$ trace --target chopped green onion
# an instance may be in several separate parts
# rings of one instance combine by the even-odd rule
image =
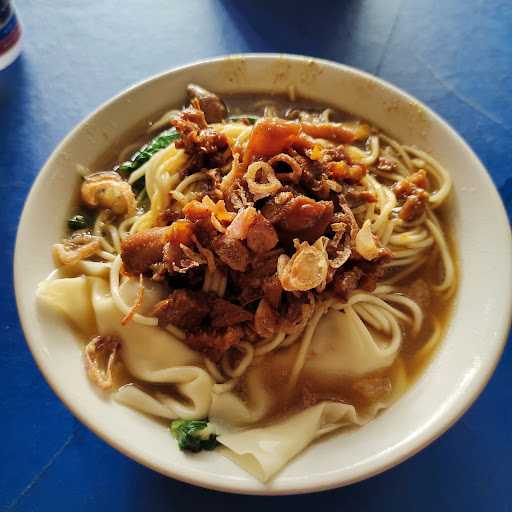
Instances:
[[[68,219],[68,225],[69,229],[73,230],[73,231],[86,228],[89,227],[89,222],[87,218],[83,215],[78,214]]]
[[[147,144],[143,146],[132,156],[130,160],[120,164],[117,170],[121,173],[130,174],[145,163],[157,152],[167,147],[173,142],[179,139],[180,135],[175,128],[171,128],[161,133]]]
[[[170,427],[171,433],[177,440],[179,448],[184,451],[190,451],[196,453],[202,450],[206,450],[210,451],[216,448],[218,444],[216,434],[210,432],[207,420],[174,420]]]
[[[228,117],[229,120],[234,121],[247,121],[251,124],[255,124],[260,118],[259,116],[249,114],[247,115],[232,115]]]

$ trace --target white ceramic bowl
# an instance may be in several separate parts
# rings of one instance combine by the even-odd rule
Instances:
[[[141,463],[171,477],[205,487],[232,492],[260,494],[283,494],[309,492],[345,485],[379,473],[418,452],[452,425],[475,400],[492,374],[503,348],[510,320],[512,299],[511,244],[510,228],[499,197],[484,167],[459,135],[427,107],[402,91],[379,79],[351,68],[330,62],[297,56],[263,54],[232,56],[205,61],[169,71],[133,87],[106,103],[73,130],[56,149],[41,171],[28,197],[19,226],[15,256],[15,286],[19,313],[28,344],[39,366],[52,388],[75,415],[109,444]],[[212,453],[189,456],[179,452],[167,429],[160,423],[100,397],[89,385],[84,370],[79,346],[73,333],[61,319],[36,308],[35,287],[52,270],[51,245],[62,236],[63,222],[69,211],[79,181],[74,170],[76,163],[90,164],[131,127],[149,115],[183,102],[185,85],[192,81],[220,93],[239,91],[283,92],[293,84],[298,93],[335,106],[367,119],[400,140],[431,152],[451,173],[454,183],[453,223],[460,257],[461,278],[455,310],[447,335],[433,361],[420,378],[398,402],[365,427],[330,437],[312,446],[294,460],[269,485],[260,484],[222,456]]]

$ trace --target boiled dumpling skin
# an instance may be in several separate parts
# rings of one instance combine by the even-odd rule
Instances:
[[[323,374],[344,375],[354,377],[365,375],[378,369],[390,366],[398,354],[399,344],[390,344],[375,332],[371,332],[352,308],[348,307],[345,312],[330,310],[321,320],[314,337],[305,367],[306,372],[319,372]]]
[[[251,427],[266,416],[272,408],[274,397],[264,384],[267,368],[256,364],[247,375],[246,395],[243,399],[235,392],[213,393],[213,380],[202,366],[202,356],[165,330],[132,322],[125,326],[121,325],[122,316],[111,297],[107,280],[83,275],[78,277],[49,280],[41,284],[37,294],[41,302],[63,313],[83,334],[90,335],[92,326],[96,334],[118,336],[122,342],[122,359],[128,371],[139,381],[149,384],[149,390],[135,384],[124,385],[114,394],[114,398],[121,403],[147,414],[165,418],[199,419],[209,417],[219,433],[219,441],[223,446],[222,451],[225,455],[261,481],[267,481],[317,438],[328,432],[349,425],[362,425],[374,417],[378,410],[388,404],[378,403],[362,414],[351,405],[324,401],[264,427],[256,428]],[[321,320],[304,369],[309,375],[314,373],[359,376],[392,364],[399,347],[389,345],[369,331],[354,311],[346,313],[331,311]],[[293,363],[298,347],[293,346],[273,354],[272,364],[288,369]],[[143,312],[148,311],[162,296],[157,286],[151,285],[142,308]],[[121,286],[120,292],[127,303],[132,302],[136,292],[136,284],[129,281]],[[172,385],[177,392],[170,394],[158,389],[159,385]]]

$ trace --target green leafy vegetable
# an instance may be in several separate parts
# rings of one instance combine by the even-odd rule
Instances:
[[[118,171],[123,174],[130,174],[145,163],[157,152],[167,147],[173,142],[181,137],[174,127],[167,130],[161,133],[147,144],[143,146],[132,156],[130,160],[119,165]]]
[[[208,427],[208,420],[174,420],[171,424],[170,429],[172,434],[176,439],[181,450],[190,451],[196,453],[205,450],[211,451],[217,447],[218,443],[216,439],[217,435],[211,432]]]
[[[68,225],[69,229],[73,230],[73,231],[81,229],[84,229],[90,226],[90,223],[88,219],[83,215],[78,214],[68,219]]]
[[[228,119],[232,121],[247,121],[251,124],[255,124],[260,118],[259,116],[248,114],[250,115],[230,115]]]

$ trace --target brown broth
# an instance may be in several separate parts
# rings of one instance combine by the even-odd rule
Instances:
[[[257,101],[254,94],[246,94],[241,93],[237,94],[224,95],[223,99],[227,105],[230,115],[248,115],[252,114],[262,116],[266,106],[271,106],[275,108],[278,117],[287,117],[288,110],[296,110],[311,113],[320,113],[327,108],[331,108],[333,110],[331,120],[339,122],[356,120],[356,118],[349,113],[341,112],[333,107],[326,105],[320,105],[304,97],[299,97],[293,103],[286,95],[280,94],[257,94]]]

